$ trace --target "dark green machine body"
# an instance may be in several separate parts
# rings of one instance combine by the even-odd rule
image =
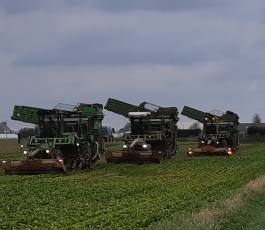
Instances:
[[[181,114],[197,121],[203,124],[203,131],[201,136],[199,140],[199,149],[189,150],[189,155],[193,155],[197,153],[208,154],[213,154],[224,153],[228,155],[232,155],[238,148],[239,144],[238,132],[239,118],[237,114],[230,111],[225,112],[221,115],[216,115],[209,113],[203,112],[187,106],[185,106]]]
[[[176,132],[177,126],[176,126],[178,119],[178,110],[174,107],[163,108],[146,102],[142,103],[138,106],[133,105],[114,99],[109,98],[105,108],[108,110],[123,116],[129,118],[131,126],[131,133],[125,133],[124,139],[125,143],[122,152],[111,152],[107,153],[106,158],[107,162],[112,162],[141,163],[152,162],[159,163],[162,158],[166,158],[176,154],[177,148]]]
[[[103,105],[99,104],[78,104],[77,106],[73,106],[64,104],[58,104],[55,108],[50,110],[25,106],[15,106],[13,112],[12,119],[37,125],[39,132],[38,136],[33,136],[28,139],[27,148],[22,150],[27,157],[27,159],[23,161],[5,161],[4,169],[7,174],[32,173],[41,173],[62,172],[75,169],[89,168],[99,159],[104,150],[104,144],[99,135],[103,118]]]

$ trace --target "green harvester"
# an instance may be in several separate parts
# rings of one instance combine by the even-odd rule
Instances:
[[[181,113],[181,114],[187,117],[195,120],[203,124],[203,129],[202,134],[199,139],[199,145],[197,149],[190,148],[188,151],[188,156],[209,155],[225,155],[230,156],[234,154],[237,150],[239,146],[239,135],[238,133],[239,117],[236,113],[229,111],[215,115],[212,111],[212,113],[203,112],[199,110],[186,106],[185,105]]]
[[[151,104],[147,102],[144,102],[137,106],[121,101],[115,99],[109,98],[105,108],[110,111],[123,116],[129,119],[131,127],[131,131],[129,133],[125,133],[123,139],[124,143],[122,151],[110,151],[106,152],[105,156],[107,163],[159,163],[161,159],[169,158],[177,153],[177,127],[176,125],[179,119],[178,116],[178,111],[176,107],[162,107]]]
[[[15,106],[13,112],[12,119],[19,121],[36,125],[38,130],[38,135],[29,137],[26,148],[22,144],[21,150],[26,156],[26,160],[6,160],[2,162],[5,174],[28,174],[51,173],[59,173],[79,169],[84,169],[91,168],[100,158],[104,151],[104,144],[100,135],[100,131],[103,118],[103,105],[99,104],[80,104],[76,105],[58,104],[53,110],[24,106]]]

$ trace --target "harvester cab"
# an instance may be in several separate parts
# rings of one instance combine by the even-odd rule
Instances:
[[[100,137],[100,130],[103,117],[103,105],[99,104],[79,104],[75,106],[63,104],[58,104],[55,108],[50,110],[25,106],[15,106],[14,109],[12,119],[15,120],[33,124],[38,127],[38,135],[29,137],[27,144],[27,148],[21,147],[22,152],[26,155],[26,160],[18,161],[11,160],[5,161],[4,168],[6,174],[26,174],[49,173],[63,172],[76,169],[82,169],[92,167],[95,162],[100,159],[101,154],[104,152],[104,144]]]
[[[202,134],[199,139],[199,145],[197,149],[190,148],[188,151],[188,156],[205,155],[216,155],[220,154],[229,156],[235,153],[239,146],[238,130],[239,118],[237,114],[230,111],[216,115],[215,113],[209,113],[200,111],[191,107],[185,106],[181,114],[197,121],[203,124],[203,129]]]
[[[142,103],[138,106],[133,105],[114,99],[109,98],[105,108],[106,109],[129,119],[131,126],[131,133],[124,133],[124,141],[123,150],[120,152],[108,152],[106,155],[106,161],[116,163],[145,163],[150,162],[159,163],[162,158],[167,158],[176,154],[177,148],[176,134],[178,118],[178,110],[174,107],[163,108],[146,102]]]

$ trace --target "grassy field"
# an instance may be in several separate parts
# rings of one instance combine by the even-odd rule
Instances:
[[[265,228],[265,195],[264,193],[256,196],[253,196],[248,202],[242,210],[241,210],[235,215],[223,221],[221,225],[221,229],[229,229],[234,230],[241,229],[262,230]]]
[[[19,151],[20,149],[20,145],[16,142],[18,141],[14,139],[8,140],[4,139],[0,139],[0,159],[7,158],[5,157],[9,158],[16,157],[14,158],[20,157]],[[22,144],[25,144],[26,140],[25,142],[24,140]]]
[[[180,154],[169,161],[165,161],[158,165],[111,165],[99,164],[94,171],[85,171],[73,173],[69,175],[8,176],[0,176],[0,229],[142,229],[146,228],[153,229],[184,229],[185,219],[190,219],[194,213],[198,212],[202,209],[219,203],[226,199],[251,180],[265,173],[265,144],[252,145],[244,145],[238,155],[229,158],[221,157],[187,158],[185,153],[189,143],[182,143]],[[17,147],[7,151],[1,146],[6,144],[0,143],[0,154],[0,159],[19,156]],[[230,225],[228,218],[223,224],[223,229]],[[113,145],[108,147],[116,150],[117,146]],[[255,212],[252,217],[255,218]],[[255,207],[255,199],[253,204]]]
[[[236,215],[232,215],[232,216],[225,219],[224,219],[220,225],[220,229],[225,230],[225,229],[236,230],[241,229],[260,230],[264,230],[265,228],[265,192],[262,193],[251,197],[250,198],[246,204]]]

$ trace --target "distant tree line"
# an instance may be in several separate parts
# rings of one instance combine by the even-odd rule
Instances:
[[[254,125],[257,124],[261,124],[262,122],[261,118],[259,114],[256,113],[253,115],[252,122]]]
[[[265,136],[265,126],[252,126],[248,128],[248,135],[253,136],[260,135]]]
[[[31,136],[35,136],[38,135],[38,127],[34,127],[36,128],[23,128],[19,130],[20,136],[20,138],[25,139],[23,138],[27,138]]]
[[[202,131],[202,130],[198,128],[196,129],[178,129],[177,132],[177,136],[183,138],[198,137],[199,137]]]
[[[247,132],[249,136],[265,136],[265,126],[262,122],[261,118],[259,114],[255,113],[253,116],[252,121],[252,126],[249,127]]]

